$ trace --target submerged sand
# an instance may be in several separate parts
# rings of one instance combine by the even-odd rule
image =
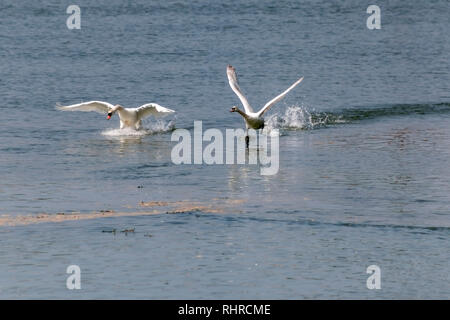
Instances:
[[[0,215],[0,226],[16,226],[42,223],[74,221],[114,217],[141,216],[164,214],[174,214],[198,212],[207,213],[223,213],[231,210],[235,211],[237,206],[245,202],[245,199],[223,199],[215,198],[208,201],[193,201],[187,200],[170,202],[164,201],[158,201],[140,202],[135,211],[124,212],[111,210],[102,210],[89,213],[67,213],[63,212],[55,213],[45,213],[25,215]]]

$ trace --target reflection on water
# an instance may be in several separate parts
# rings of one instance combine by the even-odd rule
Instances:
[[[88,143],[89,146],[94,146],[104,142],[105,148],[107,150],[103,150],[103,152],[114,153],[121,157],[132,154],[138,152],[136,153],[146,152],[148,145],[148,143],[143,140],[143,136],[111,136],[101,141],[98,140],[94,141],[90,141],[94,143]]]
[[[227,165],[228,173],[228,187],[231,193],[246,193],[248,189],[247,189],[252,183],[255,172],[257,175],[259,170],[257,165],[251,165],[245,164],[247,165]]]

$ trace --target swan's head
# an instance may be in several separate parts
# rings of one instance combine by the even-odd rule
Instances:
[[[230,111],[231,112],[237,112],[237,107],[235,106],[233,106]]]
[[[108,112],[107,116],[107,120],[111,119],[112,115],[117,112],[118,109],[123,108],[119,105],[114,106],[112,109],[111,108]]]

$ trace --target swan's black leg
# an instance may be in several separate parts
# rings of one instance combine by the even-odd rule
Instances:
[[[249,128],[247,124],[246,129],[246,134],[245,139],[246,147],[248,150],[249,146],[249,134],[248,132]]]

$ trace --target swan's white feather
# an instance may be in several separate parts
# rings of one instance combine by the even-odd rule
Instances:
[[[154,115],[152,116],[160,115],[164,115],[168,113],[172,113],[176,111],[163,107],[155,103],[148,103],[134,109],[137,112],[139,119],[142,119],[149,116]]]
[[[228,65],[227,70],[227,75],[229,82],[229,84],[232,89],[239,98],[247,114],[248,113],[252,113],[254,112],[252,107],[251,107],[239,86],[236,75],[235,68],[230,65]]]
[[[107,102],[99,101],[91,101],[87,102],[84,102],[77,104],[67,106],[63,106],[57,105],[56,109],[64,111],[79,111],[88,112],[92,111],[104,114],[104,113],[108,113],[108,111],[115,107],[111,104]]]
[[[286,90],[282,93],[271,100],[265,104],[263,108],[259,111],[257,112],[258,116],[261,116],[267,111],[275,104],[285,97],[286,94],[290,91],[302,81],[304,77],[302,77],[293,84]]]

